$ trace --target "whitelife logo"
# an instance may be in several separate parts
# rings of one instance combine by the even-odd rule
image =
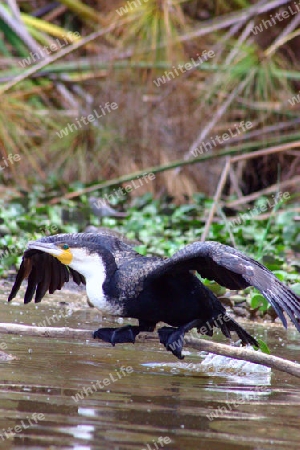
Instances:
[[[66,36],[63,37],[64,43],[57,39],[48,46],[44,46],[35,52],[30,52],[29,56],[19,61],[19,65],[23,68],[27,67],[30,65],[47,58],[50,54],[59,50],[73,42],[80,39],[80,34],[77,32],[72,32],[68,31]]]
[[[197,52],[197,59],[191,58],[190,62],[183,64],[178,64],[177,67],[173,66],[172,69],[174,70],[165,71],[163,75],[152,82],[158,87],[162,84],[166,83],[172,79],[179,76],[187,71],[199,66],[205,62],[209,59],[214,57],[215,55],[214,51],[210,50],[204,50],[200,56]]]
[[[18,154],[11,154],[11,153],[6,157],[2,157],[2,160],[0,166],[0,172],[4,170],[4,169],[9,167],[9,165],[13,165],[15,162],[19,162],[21,160],[21,156]]]
[[[134,0],[132,1],[127,1],[125,5],[122,7],[118,9],[116,9],[117,14],[122,17],[123,15],[128,13],[128,12],[132,11],[140,6],[144,3],[146,3],[149,1],[147,0]]]
[[[291,106],[296,106],[294,105],[300,103],[300,90],[299,93],[292,97],[293,98],[288,99],[288,103],[289,102]]]
[[[201,155],[207,152],[213,148],[211,147],[216,147],[222,144],[243,133],[252,128],[253,124],[249,121],[246,122],[242,121],[238,124],[234,124],[234,129],[229,128],[226,132],[221,135],[217,135],[210,138],[210,140],[202,142],[201,144],[192,151],[193,156],[196,157]]]
[[[110,384],[114,383],[124,377],[125,377],[133,372],[133,368],[130,366],[125,367],[123,365],[120,369],[115,371],[115,373],[110,373],[108,377],[91,383],[91,386],[85,387],[74,396],[72,396],[73,401],[77,403],[81,400],[88,396],[93,394],[99,390],[105,389],[106,386],[107,388]]]
[[[32,413],[31,418],[27,416],[26,420],[22,420],[21,419],[20,424],[16,425],[13,427],[9,427],[6,429],[2,429],[1,434],[0,432],[0,437],[3,441],[7,439],[13,438],[16,434],[21,433],[23,430],[27,429],[36,424],[40,421],[45,420],[45,418],[44,414],[40,413]]]
[[[104,116],[105,116],[114,110],[118,109],[118,104],[115,102],[110,103],[106,102],[104,106],[100,105],[99,104],[99,108],[102,114],[99,114],[95,108],[92,113],[87,116],[81,116],[80,118],[76,118],[74,123],[68,123],[66,127],[57,132],[56,133],[59,138],[67,137],[70,133],[82,128],[83,126],[87,126],[90,123],[94,122],[97,118],[99,119]]]
[[[256,25],[251,31],[252,31],[254,35],[256,35],[261,32],[277,24],[277,23],[287,19],[291,16],[293,16],[299,13],[300,11],[300,2],[298,3],[297,4],[294,0],[294,5],[296,10],[297,11],[293,10],[292,5],[288,6],[287,10],[279,11],[278,10],[274,16],[270,13],[269,19],[261,21],[260,25]]]

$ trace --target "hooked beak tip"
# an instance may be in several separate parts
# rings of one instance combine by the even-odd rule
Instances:
[[[27,245],[27,249],[34,249],[43,251],[56,250],[57,250],[57,246],[55,244],[51,243],[34,241],[29,241]]]

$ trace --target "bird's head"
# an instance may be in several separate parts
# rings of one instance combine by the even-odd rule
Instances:
[[[38,250],[49,254],[58,259],[62,264],[71,266],[72,263],[80,262],[80,260],[87,260],[88,251],[81,247],[74,247],[71,242],[67,239],[61,241],[53,242],[50,241],[51,236],[48,241],[44,238],[40,240],[28,242],[27,250]]]
[[[77,271],[84,276],[88,278],[96,272],[107,272],[107,269],[114,263],[114,259],[106,244],[107,244],[106,239],[101,239],[99,235],[86,233],[72,234],[60,234],[42,238],[38,240],[29,242],[27,248],[28,251],[33,250],[38,250],[49,254],[58,259],[63,264],[68,266]]]
[[[117,270],[117,264],[113,253],[116,248],[119,248],[119,240],[114,236],[104,235],[93,233],[75,233],[71,234],[61,234],[45,237],[28,243],[27,249],[24,254],[23,269],[21,273],[23,279],[28,276],[28,266],[31,271],[32,264],[27,264],[32,260],[36,267],[35,271],[31,272],[31,284],[35,281],[34,276],[39,280],[44,277],[46,271],[53,280],[49,280],[50,285],[55,285],[54,290],[62,287],[64,278],[67,281],[66,273],[61,266],[56,264],[51,265],[51,258],[45,258],[41,257],[40,252],[48,254],[55,258],[62,264],[68,266],[75,282],[82,282],[86,284],[86,291],[90,304],[95,306],[101,310],[106,310],[111,311],[111,305],[107,303],[107,299],[112,291],[110,287],[110,281]],[[12,292],[10,299],[14,297],[20,286],[21,277]],[[41,288],[37,288],[39,302],[42,297],[39,298]],[[31,300],[32,296],[27,302]]]

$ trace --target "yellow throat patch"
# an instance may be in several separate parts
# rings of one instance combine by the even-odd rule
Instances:
[[[61,263],[65,265],[69,265],[72,261],[73,257],[72,253],[70,249],[66,249],[68,250],[62,250],[62,252],[59,256],[55,256]]]

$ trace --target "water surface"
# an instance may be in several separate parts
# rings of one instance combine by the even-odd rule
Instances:
[[[237,369],[229,371],[223,366],[208,369],[199,365],[203,358],[195,351],[189,352],[184,361],[178,361],[159,344],[151,343],[121,344],[114,347],[91,340],[86,341],[7,335],[1,334],[0,339],[7,347],[5,351],[18,358],[9,362],[0,362],[0,449],[65,449],[88,450],[96,449],[117,450],[138,449],[155,450],[163,448],[170,450],[193,449],[227,450],[300,449],[300,380],[285,373],[251,370],[246,374]],[[0,322],[38,324],[46,320],[45,325],[77,327],[93,330],[101,326],[118,326],[117,319],[103,320],[97,311],[88,307],[83,295],[67,292],[57,294],[38,304],[23,305],[19,299],[10,304],[6,303],[8,287],[0,293]],[[273,354],[299,361],[300,335],[291,327],[288,332],[280,327],[246,324],[246,328],[267,342]],[[14,437],[9,433],[9,429],[15,432]]]

